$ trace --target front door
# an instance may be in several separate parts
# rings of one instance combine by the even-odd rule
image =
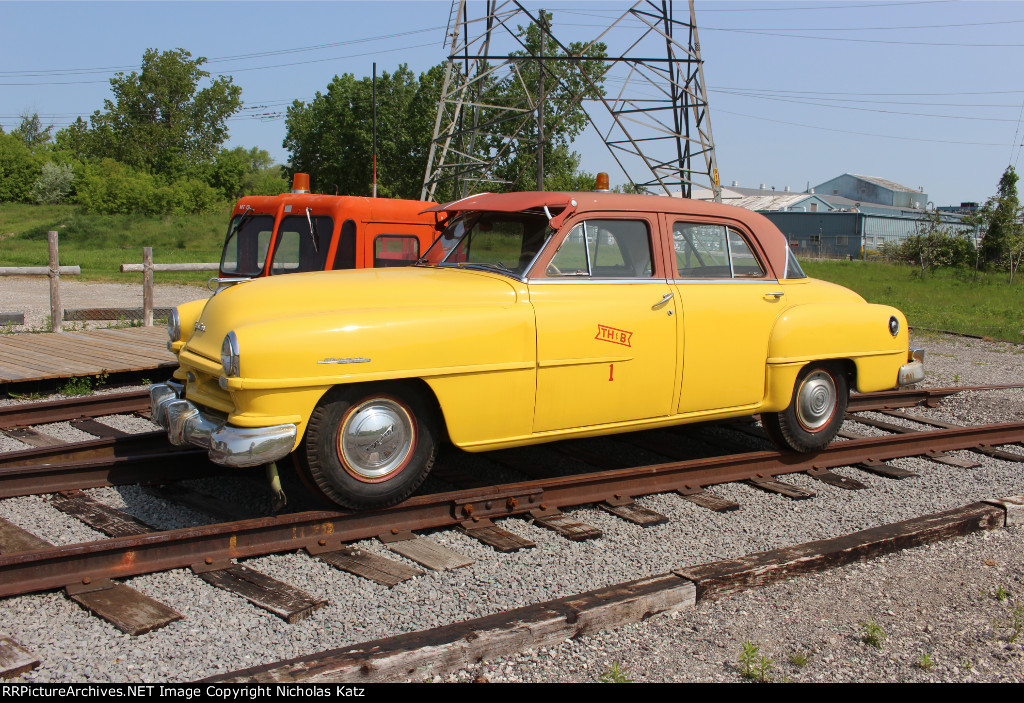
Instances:
[[[676,299],[664,273],[657,270],[650,222],[642,219],[590,219],[574,224],[541,275],[530,278],[530,295],[535,311],[537,331],[537,392],[534,432],[585,427],[669,415],[675,387],[676,345]]]

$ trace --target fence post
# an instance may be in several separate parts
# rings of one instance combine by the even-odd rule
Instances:
[[[49,264],[50,310],[51,332],[58,333],[62,331],[63,309],[60,296],[59,285],[60,272],[58,250],[58,231],[48,231]]]
[[[153,285],[153,270],[152,247],[143,247],[143,326],[148,327],[153,325],[154,294]]]

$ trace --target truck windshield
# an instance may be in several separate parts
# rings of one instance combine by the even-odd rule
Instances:
[[[457,217],[446,228],[418,263],[427,265],[472,267],[483,268],[522,277],[549,235],[548,219],[544,214],[491,212],[469,212]]]
[[[286,216],[281,222],[272,257],[271,274],[291,273],[323,270],[333,231],[333,218],[324,215],[312,216],[302,214]]]
[[[220,267],[221,274],[227,275],[253,277],[261,274],[265,264],[274,224],[274,217],[270,215],[253,215],[246,212],[234,216],[229,224]]]

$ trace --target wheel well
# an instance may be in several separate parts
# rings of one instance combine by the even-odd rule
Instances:
[[[856,365],[851,359],[826,359],[815,362],[810,362],[803,367],[805,368],[817,364],[821,364],[830,366],[846,377],[848,388],[852,391],[856,386]]]
[[[337,385],[328,390],[322,397],[320,403],[332,396],[352,389],[378,387],[384,385],[396,389],[402,389],[417,395],[426,402],[434,413],[438,423],[438,428],[443,435],[444,440],[449,439],[445,419],[438,400],[433,390],[426,382],[419,378],[406,378],[404,379],[392,379],[381,381],[372,381]]]

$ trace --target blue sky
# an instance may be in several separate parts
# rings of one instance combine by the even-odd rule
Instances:
[[[882,177],[927,192],[936,206],[983,200],[994,193],[1000,175],[1010,162],[1020,169],[1024,126],[1024,2],[809,0],[800,2],[703,0],[696,7],[721,182],[802,190],[846,172]],[[46,124],[63,126],[102,107],[113,72],[137,69],[144,50],[183,48],[209,59],[208,71],[229,74],[243,88],[244,112],[231,121],[231,144],[265,149],[283,164],[284,112],[293,99],[309,100],[337,74],[370,75],[375,60],[379,71],[392,71],[402,62],[418,72],[445,60],[443,42],[450,1],[201,2],[0,2],[0,125],[9,131],[24,113],[38,112]],[[525,5],[553,11],[555,35],[572,41],[595,36],[631,3],[623,1],[549,0]],[[617,172],[599,137],[587,133],[576,142],[585,169]],[[470,14],[482,12],[483,2],[470,2]],[[686,4],[677,0],[677,17],[686,13]]]

